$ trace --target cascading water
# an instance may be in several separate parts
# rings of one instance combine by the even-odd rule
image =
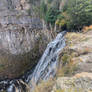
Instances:
[[[58,65],[58,59],[59,53],[65,46],[65,42],[64,35],[66,32],[65,31],[63,32],[58,34],[56,38],[51,42],[49,43],[42,57],[38,63],[32,75],[32,78],[35,83],[37,83],[41,80],[47,80],[51,75],[52,77],[56,74],[56,70],[58,69],[56,69]]]
[[[56,73],[58,65],[58,60],[60,51],[65,47],[65,41],[64,36],[66,32],[67,31],[62,31],[64,32],[59,33],[55,39],[51,42],[49,43],[43,55],[37,65],[33,72],[34,73],[30,73],[24,83],[22,79],[18,79],[10,81],[8,80],[9,81],[4,81],[0,82],[0,86],[1,90],[6,89],[6,92],[31,92],[29,91],[25,91],[27,88],[27,84],[25,83],[27,83],[31,86],[29,87],[33,87],[32,82],[35,82],[33,83],[38,84],[40,80],[47,80],[51,77],[54,77]]]

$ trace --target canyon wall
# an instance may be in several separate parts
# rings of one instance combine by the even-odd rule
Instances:
[[[48,31],[46,34],[46,30],[44,33],[42,22],[39,18],[35,17],[30,17],[28,13],[28,11],[30,8],[30,6],[29,1],[25,0],[0,0],[0,79],[11,78],[16,78],[23,74],[25,71],[33,67],[37,62],[39,58],[42,54],[49,40],[48,37],[49,36]]]

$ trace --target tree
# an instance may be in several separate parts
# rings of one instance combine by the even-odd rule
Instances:
[[[46,15],[45,20],[47,23],[48,24],[50,24],[54,27],[55,22],[57,19],[58,14],[60,13],[59,10],[55,9],[57,8],[52,7],[47,11]]]
[[[92,20],[91,22],[92,18],[92,1],[90,0],[68,0],[68,1],[67,5],[66,3],[62,10],[62,13],[61,14],[58,18],[58,19],[56,23],[60,26],[62,27],[60,28],[64,28],[66,26],[68,30],[80,30],[84,27],[82,26],[87,26],[92,24]]]
[[[48,27],[50,28],[50,24],[52,28],[54,28],[55,22],[57,19],[58,14],[60,13],[59,9],[59,5],[61,0],[44,0],[46,1],[42,0],[41,4],[40,8],[41,6],[40,10],[41,18],[43,18],[45,21]]]
[[[90,0],[69,0],[68,4],[67,8],[68,6],[67,11],[70,17],[70,21],[67,26],[68,26],[69,29],[72,29],[81,30],[83,26],[88,25],[90,25],[92,23],[91,19],[92,21],[92,1]]]
[[[44,19],[45,21],[45,17],[47,10],[47,6],[45,2],[43,1],[42,0],[40,7],[40,17]]]

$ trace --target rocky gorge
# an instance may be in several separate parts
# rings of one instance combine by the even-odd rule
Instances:
[[[40,17],[38,9],[41,2],[40,1],[42,0],[0,0],[0,92],[92,92],[92,27],[90,26],[87,27],[88,30],[85,30],[85,29],[80,32],[70,32],[58,30],[57,31],[55,27],[55,35],[51,34],[54,33],[54,29],[48,30],[45,25],[43,20]],[[62,10],[64,3],[69,1],[65,0],[64,2],[62,1],[59,8]],[[56,6],[57,5],[59,5],[57,1],[53,2],[53,0],[52,1],[52,6],[57,2]],[[49,5],[46,0],[45,4],[48,4],[48,8],[50,6]],[[63,14],[68,18],[65,14],[67,13]],[[33,6],[38,6],[36,7]],[[51,26],[50,24],[49,27]]]
[[[27,11],[30,7],[29,6],[28,1],[24,0],[0,0],[0,78],[1,80],[9,78],[12,79],[12,78],[16,78],[22,75],[25,71],[33,67],[37,62],[37,61],[40,57],[45,49],[48,42],[49,42],[49,38],[48,38],[49,33],[45,31],[44,33],[42,22],[39,18],[35,17],[31,17],[29,16]],[[41,46],[43,47],[41,50]],[[31,64],[31,67],[30,66]]]
[[[59,54],[59,65],[55,78],[51,78],[47,81],[43,81],[38,85],[36,87],[34,91],[32,92],[92,92],[92,70],[91,72],[92,68],[92,42],[91,44],[92,40],[92,29],[88,30],[84,30],[84,32],[80,33],[70,32],[65,35],[66,42],[66,46],[64,48]]]

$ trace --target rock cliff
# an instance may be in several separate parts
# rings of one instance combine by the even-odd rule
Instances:
[[[47,32],[45,35],[44,33],[42,29],[43,29],[42,23],[40,19],[36,17],[36,18],[31,17],[28,15],[28,11],[30,8],[29,1],[27,0],[0,0],[0,79],[11,78],[16,78],[23,74],[27,69],[31,68],[36,64],[38,59],[44,50],[46,45],[46,42],[48,42]]]

